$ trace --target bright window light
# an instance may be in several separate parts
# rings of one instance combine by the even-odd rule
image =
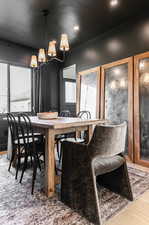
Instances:
[[[76,103],[76,82],[66,81],[65,84],[65,103]]]

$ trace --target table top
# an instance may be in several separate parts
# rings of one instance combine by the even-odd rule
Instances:
[[[35,126],[45,128],[56,129],[60,129],[72,127],[85,126],[92,125],[96,125],[96,124],[105,122],[104,120],[94,119],[85,119],[74,117],[59,117],[56,119],[52,119],[46,120],[38,119],[38,117],[36,116],[32,116],[30,117],[31,123]]]

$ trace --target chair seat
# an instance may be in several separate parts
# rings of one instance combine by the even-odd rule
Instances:
[[[118,155],[116,155],[116,156],[104,158],[101,158],[101,156],[97,156],[94,160],[93,164],[95,172],[96,177],[97,176],[100,175],[114,171],[114,170],[119,168],[125,161],[125,160],[122,156]]]
[[[24,141],[23,138],[20,138],[19,140],[21,145],[24,145]],[[27,142],[32,143],[33,141],[32,142],[33,139],[31,138],[30,137],[28,141],[27,137],[25,141],[26,141],[27,144]],[[36,142],[40,140],[38,138],[34,138],[35,143]],[[14,142],[17,146],[18,143],[18,140],[14,140]]]
[[[34,137],[41,137],[44,136],[40,133],[34,133]],[[19,134],[19,137],[22,137],[22,134]],[[31,132],[30,134],[29,132],[29,136],[32,136]],[[24,135],[27,136],[27,134]]]
[[[55,139],[56,141],[60,141],[60,140],[65,138],[66,136],[66,134],[59,134],[61,135],[56,135]]]
[[[35,142],[40,141],[43,137],[44,136],[40,133],[34,133],[34,140]],[[19,133],[19,136],[20,144],[24,144],[23,138],[21,133],[20,135]],[[30,139],[29,137],[29,143],[32,143],[32,135],[33,134],[29,133]],[[18,144],[18,140],[16,140],[18,139],[14,140],[14,144]],[[28,134],[23,135],[26,137],[27,135]],[[28,140],[26,139],[25,141],[27,142]]]
[[[62,141],[60,142],[66,141],[70,142],[83,143],[84,141],[84,139],[78,138],[65,138],[60,140]]]

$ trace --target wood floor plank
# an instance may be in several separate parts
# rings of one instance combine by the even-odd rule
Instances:
[[[7,151],[0,151],[0,155],[7,154]]]
[[[123,210],[117,215],[112,218],[108,221],[107,221],[106,225],[149,225],[149,191],[147,191],[137,200],[132,203],[131,203]]]

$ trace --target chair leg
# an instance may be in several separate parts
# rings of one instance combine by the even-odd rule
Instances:
[[[44,151],[43,155],[44,167],[45,165],[45,153]]]
[[[60,145],[60,154],[59,161],[59,165],[61,163],[62,159],[63,152],[61,146],[61,142]]]
[[[58,171],[56,167],[56,164],[55,166],[55,174],[58,175]]]
[[[24,164],[22,170],[21,176],[20,179],[20,184],[22,181],[25,170],[27,167],[28,155],[26,155],[24,160]]]
[[[30,155],[31,167],[33,164],[32,155]]]
[[[40,160],[37,152],[36,154],[38,165],[38,166],[41,172],[41,167]]]
[[[37,170],[37,163],[35,161],[37,160],[34,160],[33,172],[32,183],[32,187],[31,192],[32,196],[34,192],[34,187],[36,178]]]
[[[56,175],[58,175],[58,171],[62,171],[61,170],[59,167],[61,160],[62,155],[61,157],[61,151],[59,147],[59,142],[57,139],[56,144],[56,146],[58,158],[58,167],[57,167],[55,162],[55,169]],[[55,161],[56,161],[56,160],[55,159]]]
[[[19,147],[17,150],[17,160],[16,173],[15,178],[16,180],[18,176],[18,172],[21,164],[21,152]]]
[[[128,200],[132,201],[134,200],[132,191],[129,177],[127,165],[128,164],[124,163],[123,168],[122,172],[123,170],[123,188],[122,195],[124,195]]]
[[[60,160],[60,156],[59,145],[59,141],[57,139],[56,143],[56,147],[57,151],[58,160]]]
[[[21,161],[20,156],[18,156],[17,160],[18,160],[16,168],[16,172],[15,179],[17,180],[19,168],[20,168],[20,163],[21,165],[20,159]]]
[[[11,167],[14,160],[16,154],[16,150],[13,150],[12,153],[11,159],[9,165],[8,171],[10,172]]]

